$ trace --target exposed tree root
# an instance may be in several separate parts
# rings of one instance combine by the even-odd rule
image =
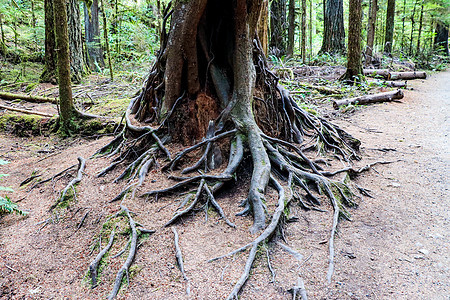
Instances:
[[[97,278],[98,266],[104,255],[108,252],[112,245],[114,240],[115,232],[115,228],[114,228],[111,233],[108,244],[103,248],[90,264],[89,266],[89,270],[91,281],[92,288],[95,288],[97,285]]]
[[[83,173],[86,163],[85,159],[81,157],[77,157],[79,163],[78,165],[77,176],[72,180],[71,180],[63,190],[60,197],[58,199],[55,204],[54,204],[50,207],[50,211],[57,207],[58,204],[65,199],[67,193],[69,189],[73,189],[74,195],[75,198],[76,196],[75,189],[75,185],[81,182]]]
[[[186,274],[184,269],[184,265],[182,253],[179,243],[179,237],[175,227],[172,227],[172,230],[174,234],[174,238],[175,254],[178,266],[187,285],[186,292],[189,297],[190,291],[189,280]]]
[[[292,300],[296,300],[299,299],[303,300],[307,300],[307,293],[304,284],[303,279],[300,277],[297,278],[297,283],[293,288],[288,290],[291,294],[292,292]]]

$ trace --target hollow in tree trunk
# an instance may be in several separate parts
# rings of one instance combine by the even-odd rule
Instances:
[[[319,53],[327,53],[331,54],[338,53],[342,54],[345,53],[345,33],[344,29],[343,6],[343,0],[326,0],[324,11],[324,30],[323,37],[322,46]]]
[[[250,232],[259,234],[254,241],[231,254],[251,248],[245,270],[230,294],[229,299],[235,299],[247,279],[258,248],[262,243],[275,236],[278,228],[282,225],[287,207],[291,201],[296,201],[307,209],[320,204],[316,192],[323,192],[331,202],[334,212],[329,244],[330,248],[329,281],[333,270],[333,241],[339,216],[349,217],[344,205],[352,205],[347,184],[325,177],[332,173],[326,172],[305,154],[308,150],[332,151],[347,161],[357,156],[355,150],[360,143],[331,123],[302,109],[278,82],[278,78],[270,71],[259,43],[255,36],[263,1],[251,0],[221,1],[217,0],[175,1],[172,7],[166,8],[164,20],[171,14],[170,32],[165,33],[166,23],[162,27],[161,48],[157,59],[138,96],[132,99],[125,115],[125,127],[121,134],[98,152],[117,156],[115,162],[97,175],[103,176],[120,162],[127,162],[126,170],[115,181],[119,181],[132,173],[139,174],[139,183],[128,185],[114,200],[119,200],[133,188],[132,196],[141,184],[149,167],[157,160],[166,162],[162,168],[182,175],[170,177],[180,181],[167,189],[146,191],[142,196],[149,197],[153,195],[161,196],[187,189],[183,206],[166,225],[171,225],[192,212],[198,202],[209,201],[229,226],[234,226],[226,217],[215,197],[225,185],[232,186],[232,179],[246,169],[250,174],[247,197],[239,201],[244,210],[239,215],[253,214],[253,225]],[[264,197],[269,184],[278,192],[279,198],[273,207],[277,210],[266,220],[268,202],[274,199]],[[173,154],[164,145],[168,141],[185,145],[185,149]],[[200,152],[197,163],[190,166],[185,157]],[[185,176],[193,172],[201,175]],[[227,165],[218,169],[225,161]],[[282,186],[279,181],[287,183]]]

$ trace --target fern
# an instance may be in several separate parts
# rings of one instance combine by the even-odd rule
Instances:
[[[16,203],[12,202],[7,196],[3,197],[4,196],[0,196],[0,214],[5,213],[15,213],[19,215],[27,215],[27,212],[24,211],[19,209]]]

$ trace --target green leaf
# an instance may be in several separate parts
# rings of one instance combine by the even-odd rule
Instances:
[[[14,192],[14,190],[12,188],[8,187],[0,186],[0,191]]]

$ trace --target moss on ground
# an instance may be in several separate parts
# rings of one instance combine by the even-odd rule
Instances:
[[[56,122],[56,118],[51,118],[51,119],[39,116],[33,115],[29,115],[12,113],[10,114],[6,114],[0,115],[0,131],[4,131],[21,137],[27,137],[35,135],[43,135],[47,134],[51,131],[53,126]]]

